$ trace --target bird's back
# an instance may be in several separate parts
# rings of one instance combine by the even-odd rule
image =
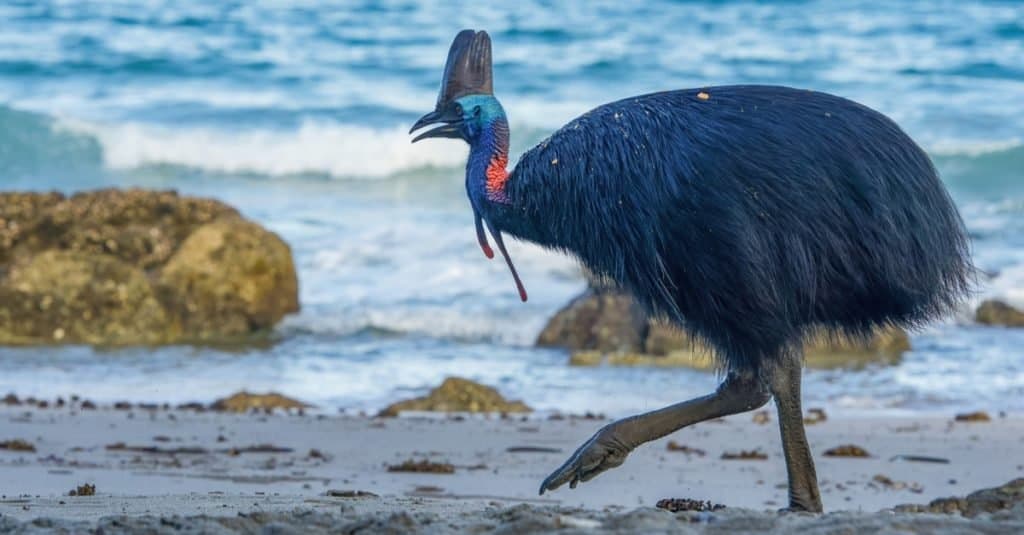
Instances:
[[[883,324],[916,325],[951,309],[966,291],[971,270],[963,224],[927,155],[886,116],[851,101],[824,93],[769,86],[728,86],[657,93],[621,100],[585,113],[522,156],[509,181],[509,198],[522,209],[522,235],[576,255],[590,268],[619,282],[655,313],[665,315],[717,348],[724,366],[753,368],[799,342],[811,327],[824,326],[860,336]]]

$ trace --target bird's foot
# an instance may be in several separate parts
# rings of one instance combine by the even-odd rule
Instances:
[[[815,514],[824,512],[820,499],[805,497],[792,497],[789,506],[778,510],[779,514]]]
[[[604,471],[620,466],[625,460],[632,448],[628,446],[621,435],[621,431],[617,429],[616,423],[612,423],[600,430],[586,442],[560,467],[545,479],[541,485],[539,494],[543,495],[545,491],[555,489],[569,481],[570,488],[575,488],[578,483],[588,481]]]

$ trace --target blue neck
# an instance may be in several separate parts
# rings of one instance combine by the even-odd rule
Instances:
[[[507,121],[502,115],[484,123],[478,135],[472,139],[466,170],[466,186],[471,202],[478,207],[483,207],[485,201],[496,203],[507,204],[508,200],[505,189],[506,169],[508,161],[509,131]]]

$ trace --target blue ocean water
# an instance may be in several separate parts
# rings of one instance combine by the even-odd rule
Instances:
[[[464,145],[455,141],[409,145],[408,125],[432,107],[449,40],[461,27],[488,29],[494,41],[495,90],[510,115],[514,155],[593,106],[630,95],[666,89],[737,83],[784,84],[833,92],[867,104],[893,117],[930,152],[968,222],[977,261],[989,276],[975,300],[995,295],[1024,305],[1024,5],[1019,2],[753,2],[743,1],[653,2],[529,1],[496,5],[434,1],[338,2],[7,2],[0,4],[0,183],[3,189],[76,190],[109,186],[166,188],[223,199],[282,235],[292,245],[299,268],[303,311],[280,326],[276,346],[230,351],[190,347],[101,351],[85,348],[0,349],[0,392],[53,396],[79,392],[99,400],[204,401],[239,388],[279,390],[329,408],[370,409],[436,384],[446,375],[459,374],[497,385],[503,392],[541,408],[618,414],[654,407],[707,392],[717,383],[714,375],[685,370],[569,368],[566,353],[530,347],[547,317],[585,287],[572,261],[526,244],[510,244],[532,300],[521,305],[502,264],[484,259],[477,248],[463,186]],[[1024,410],[1024,332],[975,326],[966,307],[963,316],[913,335],[914,348],[898,367],[836,372],[809,372],[804,392],[810,402],[851,410],[923,411],[965,406]]]

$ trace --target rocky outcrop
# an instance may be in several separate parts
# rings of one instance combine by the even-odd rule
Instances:
[[[296,275],[288,246],[276,235],[241,217],[236,210],[218,201],[180,196],[173,191],[111,190],[79,193],[69,197],[59,193],[0,193],[0,344],[82,343],[100,345],[126,345],[224,341],[268,329],[287,314],[298,310]]]
[[[1024,311],[1015,308],[1004,302],[996,300],[987,300],[982,303],[976,311],[976,321],[981,324],[1020,328],[1024,326]]]
[[[556,314],[538,337],[537,344],[541,346],[568,348],[573,351],[570,361],[572,365],[677,366],[710,369],[714,367],[712,352],[708,347],[668,324],[646,317],[643,311],[629,295],[611,290],[588,290]],[[910,346],[908,334],[900,329],[893,328],[880,331],[869,341],[843,339],[823,333],[810,337],[805,345],[805,358],[808,366],[818,368],[861,367],[870,364],[895,364]]]
[[[441,385],[430,392],[427,396],[398,402],[389,406],[380,412],[380,416],[391,417],[396,416],[405,411],[455,412],[472,412],[527,413],[533,410],[521,401],[507,401],[493,388],[458,377],[448,377]]]
[[[610,292],[588,291],[572,301],[555,315],[539,335],[536,345],[550,347],[562,347],[581,350],[598,350],[606,352],[635,352],[643,347],[648,329],[648,322],[644,313],[629,296],[619,293]]]
[[[288,411],[312,408],[313,406],[275,392],[269,392],[265,394],[254,394],[243,390],[225,398],[218,399],[210,405],[210,410],[217,411],[241,413],[257,410],[270,411],[277,409]]]
[[[198,228],[184,241],[160,272],[158,283],[184,331],[200,339],[211,339],[223,334],[243,334],[253,330],[269,328],[286,314],[298,310],[298,285],[289,247],[278,237],[254,223],[238,218],[222,218]]]

